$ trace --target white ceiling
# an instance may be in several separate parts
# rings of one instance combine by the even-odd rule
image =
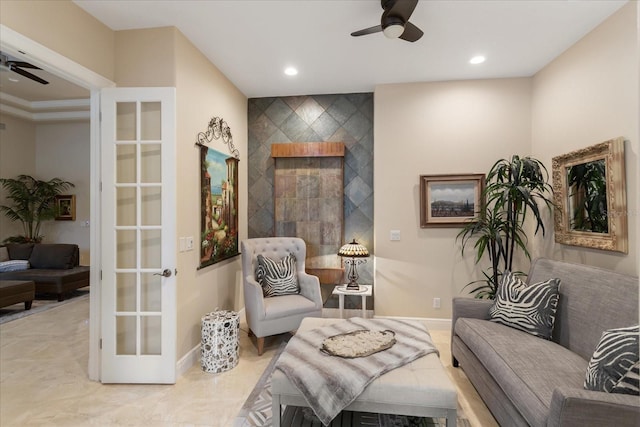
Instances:
[[[424,31],[424,37],[415,43],[386,39],[381,33],[355,38],[349,35],[353,31],[379,24],[382,11],[379,0],[185,0],[181,1],[161,0],[73,0],[81,7],[114,30],[175,26],[248,97],[283,96],[309,94],[371,92],[377,84],[391,83],[532,76],[623,5],[627,1],[607,0],[512,0],[504,1],[474,0],[420,1],[410,20]],[[467,61],[477,53],[487,57],[485,64],[472,66]],[[296,66],[300,73],[294,77],[286,77],[282,71],[288,66]]]

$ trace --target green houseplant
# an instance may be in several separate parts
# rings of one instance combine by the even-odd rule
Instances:
[[[528,215],[532,217],[535,224],[534,235],[541,231],[544,236],[545,228],[539,205],[546,206],[550,212],[553,202],[549,197],[551,193],[548,171],[539,160],[529,157],[520,157],[515,155],[508,159],[500,159],[492,167],[487,176],[486,185],[482,196],[484,201],[477,221],[466,224],[456,237],[461,241],[462,253],[474,239],[475,263],[479,263],[486,254],[492,266],[482,272],[484,278],[470,283],[466,286],[474,286],[471,292],[478,298],[494,299],[498,284],[503,272],[508,270],[518,274],[523,274],[513,270],[514,255],[520,250],[528,259],[530,255],[527,246],[527,237],[524,225]]]
[[[12,221],[21,221],[23,228],[23,234],[6,238],[4,242],[22,243],[27,242],[41,242],[44,236],[40,234],[41,222],[54,219],[57,213],[55,202],[55,196],[74,186],[71,182],[65,181],[59,178],[54,178],[48,181],[38,180],[28,175],[19,175],[16,179],[0,178],[0,185],[8,192],[7,199],[11,200],[14,204],[0,206],[0,211]]]

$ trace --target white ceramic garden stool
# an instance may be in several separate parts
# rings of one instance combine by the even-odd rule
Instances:
[[[201,365],[204,371],[211,373],[220,373],[231,369],[237,365],[239,360],[239,316],[237,312],[224,310],[217,310],[202,316],[201,361]]]

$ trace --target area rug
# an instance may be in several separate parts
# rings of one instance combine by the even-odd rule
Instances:
[[[89,298],[89,287],[74,290],[69,293],[65,294],[65,299],[62,301],[57,301],[57,295],[53,294],[37,294],[35,299],[33,301],[31,310],[25,310],[24,303],[19,303],[6,307],[0,308],[0,324],[2,324],[55,308],[73,301]]]
[[[278,358],[287,344],[283,343],[272,359],[244,404],[234,423],[234,427],[272,427],[271,417],[272,413],[271,384],[270,386],[271,376]],[[346,426],[359,427],[446,427],[445,419],[436,419],[387,414],[365,413],[344,411],[330,423],[330,427]],[[287,427],[322,427],[322,423],[318,420],[309,408],[287,406],[284,411],[280,425]],[[471,427],[470,423],[459,410],[458,412],[457,425],[461,427]]]

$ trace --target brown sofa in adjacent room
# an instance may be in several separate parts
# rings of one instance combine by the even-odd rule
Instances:
[[[79,249],[77,244],[29,244],[6,244],[10,260],[28,260],[28,268],[16,271],[0,272],[0,280],[31,281],[35,283],[35,294],[52,293],[57,295],[59,302],[63,300],[66,293],[90,285],[90,266],[79,266]]]

